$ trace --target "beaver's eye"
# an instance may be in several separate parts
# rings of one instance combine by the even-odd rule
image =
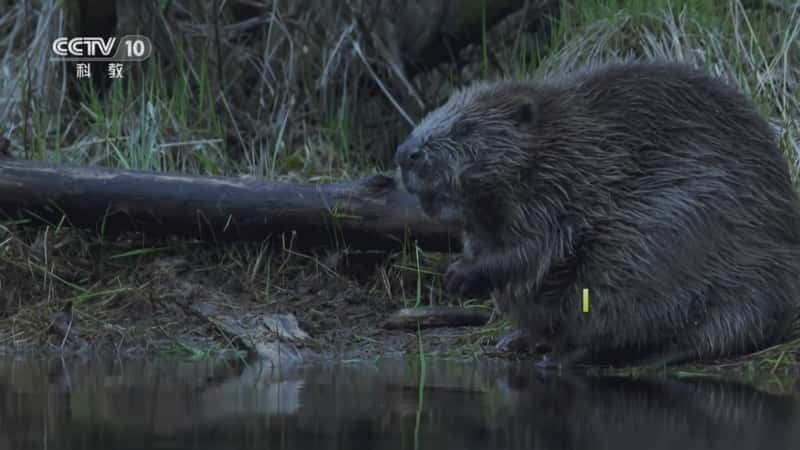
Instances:
[[[451,134],[453,138],[459,138],[466,137],[471,132],[473,128],[469,122],[463,121],[459,121],[453,125],[451,130]]]
[[[519,125],[527,124],[534,121],[534,106],[531,104],[526,102],[516,107],[512,114],[512,120]]]

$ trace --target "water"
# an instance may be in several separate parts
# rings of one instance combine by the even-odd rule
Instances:
[[[0,358],[0,449],[330,449],[403,449],[426,448],[488,449],[511,448],[540,449],[793,449],[800,449],[800,398],[796,394],[776,395],[746,385],[702,379],[651,378],[645,379],[594,378],[576,375],[544,375],[523,364],[427,361],[422,380],[417,362],[396,360],[275,370],[266,366],[222,362],[37,360]],[[785,385],[781,389],[797,392],[797,386]]]

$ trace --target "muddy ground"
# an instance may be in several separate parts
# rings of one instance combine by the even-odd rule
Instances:
[[[451,327],[416,330],[391,330],[384,327],[385,320],[400,308],[419,305],[459,304],[491,310],[493,306],[489,299],[468,302],[444,296],[439,289],[439,275],[449,256],[440,254],[420,255],[420,266],[402,253],[303,252],[282,248],[282,244],[213,244],[176,241],[142,243],[143,237],[131,235],[108,241],[89,238],[82,232],[64,229],[48,233],[6,227],[6,255],[13,253],[17,262],[24,253],[27,266],[12,264],[9,256],[0,263],[3,273],[0,295],[0,346],[4,351],[71,352],[96,352],[127,355],[171,354],[198,357],[238,351],[257,353],[259,345],[274,342],[290,343],[305,359],[370,359],[378,356],[418,353],[421,341],[425,354],[468,355],[490,351],[497,334],[509,328],[499,317],[484,327]],[[295,318],[301,337],[263,326],[264,317]],[[94,286],[88,290],[77,287]]]

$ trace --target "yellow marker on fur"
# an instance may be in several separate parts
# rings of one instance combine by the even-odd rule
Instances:
[[[583,299],[582,306],[582,310],[585,314],[589,312],[589,289],[587,288],[583,288],[583,294],[582,301]]]

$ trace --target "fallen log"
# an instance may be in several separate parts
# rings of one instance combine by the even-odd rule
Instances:
[[[143,232],[153,236],[177,235],[209,241],[258,241],[286,233],[297,233],[291,241],[298,247],[328,246],[355,249],[399,249],[406,242],[416,242],[426,250],[445,251],[458,248],[455,231],[426,217],[423,213],[416,198],[405,191],[393,178],[383,175],[373,175],[355,182],[321,185],[305,185],[263,182],[257,179],[184,175],[92,167],[64,166],[18,160],[0,159],[0,220],[23,219],[34,225],[62,223],[108,235],[133,231]]]

